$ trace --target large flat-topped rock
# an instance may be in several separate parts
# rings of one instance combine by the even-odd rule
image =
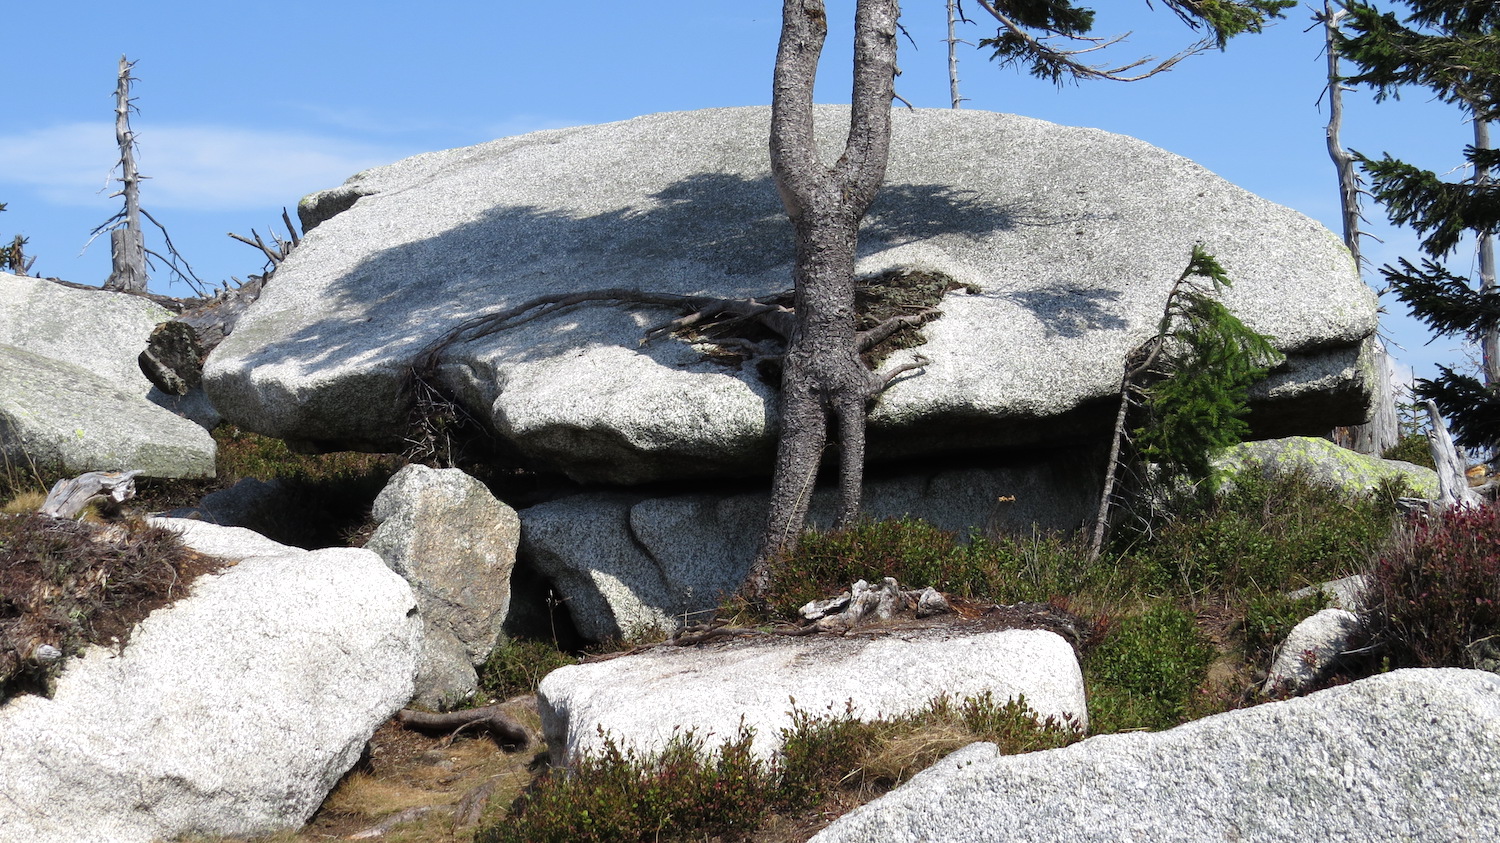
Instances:
[[[863,229],[858,272],[871,275],[896,267],[945,273],[980,292],[948,294],[920,350],[932,363],[885,394],[871,419],[874,457],[1072,441],[1108,429],[1122,358],[1153,331],[1169,287],[1198,241],[1219,258],[1237,283],[1227,302],[1252,328],[1274,335],[1291,360],[1260,395],[1260,434],[1308,433],[1364,419],[1367,394],[1358,351],[1375,326],[1375,303],[1336,236],[1292,210],[1261,200],[1180,157],[1127,137],[976,110],[896,110],[888,180]],[[760,296],[790,287],[792,235],[768,173],[768,109],[738,108],[652,115],[615,124],[549,131],[416,157],[357,175],[342,187],[304,199],[303,218],[315,227],[207,365],[206,384],[217,408],[235,423],[281,438],[344,446],[393,447],[401,443],[406,412],[398,387],[416,351],[462,319],[562,291],[620,287],[725,296]],[[727,368],[675,337],[641,345],[644,330],[676,314],[651,308],[587,305],[449,350],[440,377],[474,414],[531,459],[586,481],[641,482],[665,477],[768,472],[776,428],[774,390],[752,367]],[[818,132],[830,145],[843,136],[847,108],[821,108]],[[884,365],[899,365],[917,352],[905,350]]]

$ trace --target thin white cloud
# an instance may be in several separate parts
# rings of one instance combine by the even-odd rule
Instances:
[[[363,142],[305,133],[213,126],[137,126],[140,173],[151,178],[142,187],[143,204],[150,208],[205,210],[261,209],[269,205],[292,205],[304,194],[336,185],[357,171],[396,160],[410,153]],[[44,200],[63,205],[94,205],[117,157],[111,124],[75,123],[0,136],[0,181],[31,185]]]

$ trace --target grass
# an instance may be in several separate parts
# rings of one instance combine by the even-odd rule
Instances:
[[[507,638],[499,643],[479,670],[479,694],[490,699],[504,700],[521,695],[535,692],[542,678],[555,669],[576,663],[575,657],[558,649],[553,643],[512,638]]]

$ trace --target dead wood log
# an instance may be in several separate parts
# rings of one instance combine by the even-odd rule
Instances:
[[[257,300],[263,288],[265,277],[255,276],[241,287],[226,290],[195,307],[187,309],[176,318],[158,325],[149,338],[147,348],[138,355],[138,363],[143,373],[159,389],[168,394],[182,395],[201,384],[203,364],[208,354],[231,333],[246,309]]]
[[[450,740],[466,730],[485,730],[499,747],[522,751],[532,743],[530,732],[502,711],[501,706],[497,704],[478,708],[444,713],[431,713],[403,708],[395,718],[404,728],[429,734],[447,734]]]
[[[490,801],[503,779],[495,775],[482,784],[468,791],[455,806],[454,821],[455,828],[468,828],[479,824]]]
[[[135,495],[134,477],[140,474],[139,470],[125,471],[100,471],[88,472],[70,480],[60,480],[54,484],[39,511],[43,515],[63,519],[76,518],[91,502],[100,501],[106,509],[117,509],[122,503]]]

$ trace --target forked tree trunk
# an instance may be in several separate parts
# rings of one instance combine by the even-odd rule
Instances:
[[[898,0],[859,0],[856,9],[853,89],[850,126],[842,156],[831,168],[820,161],[814,132],[813,93],[818,61],[827,31],[826,9],[823,0],[784,0],[782,32],[774,74],[770,152],[773,177],[794,229],[796,262],[794,272],[796,324],[785,355],[780,398],[781,429],[767,524],[747,588],[752,597],[763,597],[769,585],[771,560],[794,542],[804,526],[818,467],[832,427],[839,447],[839,526],[852,522],[860,511],[867,406],[877,381],[859,358],[853,278],[858,226],[883,181],[888,158],[899,8]]]

